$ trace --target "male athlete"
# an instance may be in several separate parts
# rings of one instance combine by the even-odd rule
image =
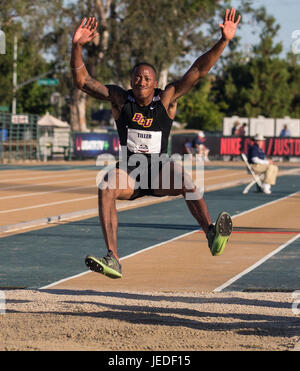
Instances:
[[[211,220],[206,204],[201,195],[197,195],[197,188],[187,176],[180,188],[174,186],[174,179],[182,176],[174,161],[162,162],[159,167],[157,184],[154,179],[145,181],[150,187],[135,186],[148,176],[151,178],[152,156],[166,154],[169,134],[176,111],[178,99],[189,92],[209,71],[218,60],[230,40],[234,37],[240,17],[235,21],[235,9],[226,10],[223,24],[219,24],[223,35],[213,48],[197,59],[181,79],[167,85],[164,90],[159,90],[155,68],[150,64],[143,62],[134,66],[131,76],[131,89],[127,90],[115,85],[104,85],[90,76],[82,59],[82,46],[94,39],[98,34],[96,30],[98,25],[94,17],[84,18],[73,37],[70,63],[72,71],[74,83],[78,88],[97,99],[111,102],[113,116],[116,122],[121,146],[126,148],[126,159],[128,167],[123,168],[122,161],[117,164],[116,168],[110,170],[98,187],[98,197],[99,217],[107,247],[108,253],[104,258],[98,258],[91,256],[87,256],[85,262],[90,269],[103,274],[111,278],[122,278],[122,272],[117,249],[117,238],[118,218],[115,204],[117,199],[129,200],[146,195],[161,196],[172,196],[183,195],[190,211],[206,234],[211,254],[215,256],[222,254],[232,230],[232,221],[230,215],[225,212],[220,213],[214,226]],[[143,154],[146,159],[147,168],[140,180],[132,175],[135,167],[129,160],[134,156]],[[170,186],[164,188],[162,180],[167,166],[169,167]],[[196,197],[185,197],[191,191],[195,193]],[[115,186],[111,186],[111,179],[115,179]],[[152,180],[159,187],[152,187]]]

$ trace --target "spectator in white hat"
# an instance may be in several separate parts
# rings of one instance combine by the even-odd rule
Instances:
[[[253,137],[254,144],[249,147],[248,154],[248,161],[253,170],[257,174],[265,174],[264,182],[262,188],[263,192],[267,194],[271,194],[271,186],[276,184],[276,180],[278,171],[278,166],[274,165],[272,160],[268,159],[264,151],[264,147],[265,139],[261,134],[256,134],[254,138]]]

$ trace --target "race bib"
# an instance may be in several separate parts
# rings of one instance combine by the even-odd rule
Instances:
[[[161,145],[162,131],[149,131],[132,129],[128,129],[127,143],[127,147],[130,152],[135,153],[150,153],[148,154],[160,153],[161,149]]]

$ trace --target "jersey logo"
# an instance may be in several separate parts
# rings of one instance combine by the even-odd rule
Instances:
[[[150,119],[143,116],[143,114],[139,113],[135,113],[133,119],[132,117],[132,121],[137,122],[137,123],[145,128],[147,128],[151,126],[153,121],[153,118],[150,118]]]

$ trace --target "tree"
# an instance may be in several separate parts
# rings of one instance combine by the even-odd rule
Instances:
[[[212,75],[204,77],[194,90],[181,98],[176,119],[177,120],[183,123],[187,123],[186,128],[191,129],[214,131],[222,129],[222,121],[223,115],[220,111],[218,106],[213,102],[211,89],[213,81],[212,79]]]
[[[300,61],[299,55],[295,54],[289,53],[287,59],[289,75],[289,79],[288,81],[291,97],[290,113],[289,115],[290,117],[299,118],[300,116],[300,93],[299,89],[300,83],[300,70],[299,59]]]
[[[125,0],[121,4],[113,3],[111,17],[111,30],[108,51],[109,65],[113,72],[114,77],[125,87],[129,85],[129,79],[132,66],[138,62],[145,61],[153,64],[157,68],[160,88],[164,88],[167,82],[167,72],[171,65],[181,57],[185,56],[192,51],[198,51],[206,48],[208,39],[203,33],[200,26],[213,16],[218,8],[218,1],[204,0],[154,0],[147,2],[140,0]]]
[[[70,67],[71,40],[76,27],[86,15],[94,15],[97,19],[100,25],[100,38],[94,41],[89,45],[84,48],[84,58],[88,69],[91,75],[96,78],[99,78],[98,66],[102,64],[103,57],[107,48],[109,29],[108,19],[109,19],[111,4],[119,0],[90,0],[85,2],[70,1],[66,4],[61,4],[53,18],[51,28],[45,36],[44,41],[46,46],[51,49],[57,68],[58,77],[60,75],[63,82],[61,94],[68,98],[69,116],[71,126],[74,131],[87,131],[86,114],[87,96],[85,93],[73,86],[73,84]]]
[[[216,91],[217,101],[223,105],[223,111],[227,116],[235,115],[253,117],[260,115],[268,117],[282,117],[288,114],[291,101],[291,97],[289,85],[289,74],[286,61],[280,59],[279,56],[282,50],[281,42],[274,45],[274,39],[280,26],[275,23],[274,17],[267,15],[265,8],[261,8],[254,13],[256,21],[263,26],[260,35],[260,42],[252,48],[252,57],[246,62],[241,60],[229,63],[221,75],[217,77],[214,90]]]
[[[41,0],[24,2],[17,0],[13,4],[9,1],[4,0],[1,3],[0,25],[6,36],[6,54],[1,56],[0,61],[1,76],[0,77],[1,86],[0,95],[0,104],[10,106],[12,102],[13,90],[12,78],[13,70],[13,43],[14,35],[17,36],[18,43],[17,72],[18,79],[17,83],[19,84],[48,71],[51,67],[46,61],[41,52],[39,35],[38,31],[45,20],[44,6],[48,2]],[[49,97],[51,92],[33,82],[21,88],[17,92],[17,112],[25,112],[41,114],[51,109]]]

